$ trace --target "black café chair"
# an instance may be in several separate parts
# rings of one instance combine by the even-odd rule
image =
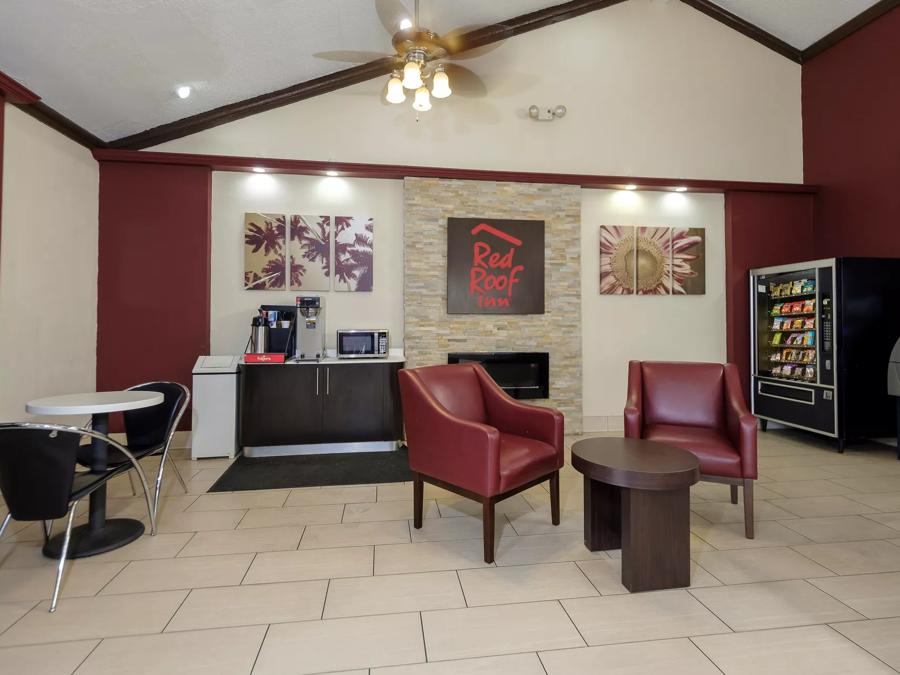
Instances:
[[[155,515],[146,479],[136,459],[129,450],[105,435],[89,429],[51,424],[23,423],[2,423],[0,427],[0,491],[9,511],[0,527],[0,538],[12,518],[21,521],[43,521],[45,540],[49,539],[51,523],[54,519],[67,517],[67,524],[49,612],[55,612],[77,504],[115,476],[134,468],[143,487],[151,524],[151,534],[156,534]],[[124,463],[103,472],[76,472],[76,458],[83,435],[102,440],[126,458]]]
[[[139,460],[149,456],[160,455],[160,463],[156,478],[153,506],[154,517],[157,513],[164,469],[167,459],[185,493],[189,492],[187,486],[176,465],[169,455],[170,445],[178,424],[186,409],[190,400],[190,393],[187,387],[179,383],[166,381],[156,381],[130,387],[127,391],[150,391],[164,394],[163,404],[123,412],[126,440],[125,444],[135,458]],[[127,465],[129,461],[122,453],[110,447],[108,454],[108,467]],[[78,463],[87,467],[91,467],[91,451],[89,446],[84,446],[78,450]],[[132,493],[136,493],[132,482]]]

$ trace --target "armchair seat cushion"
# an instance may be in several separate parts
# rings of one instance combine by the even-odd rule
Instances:
[[[701,474],[727,477],[742,478],[741,456],[732,446],[728,438],[715,429],[701,427],[657,424],[644,426],[643,438],[664,443],[690,451],[699,459]]]
[[[529,481],[556,471],[559,467],[559,452],[552,446],[541,441],[517,435],[505,433],[500,433],[499,452],[499,489],[500,493],[513,489]]]

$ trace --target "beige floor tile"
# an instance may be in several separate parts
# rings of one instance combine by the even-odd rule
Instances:
[[[561,490],[560,497],[560,508],[563,510],[574,510],[583,509],[583,489],[574,490],[576,489]],[[521,497],[533,508],[549,507],[551,502],[549,492],[542,489],[540,490],[528,491],[521,493]],[[500,502],[498,507],[504,502]]]
[[[755,539],[746,539],[743,523],[725,524],[715,524],[708,526],[693,526],[691,532],[718,550],[726,550],[743,548],[772,547],[809,543],[809,539],[777,522],[773,521],[761,521],[755,524]]]
[[[900,573],[868,574],[809,580],[816,586],[870,619],[900,616]]]
[[[866,518],[882,524],[895,530],[900,530],[900,512],[896,512],[892,513],[880,513],[866,514]]]
[[[240,584],[253,558],[253,554],[235,554],[199,557],[193,557],[131,562],[102,590],[102,594],[117,594],[224,586]]]
[[[863,540],[885,539],[896,535],[896,531],[889,527],[880,524],[866,517],[860,516],[834,516],[832,517],[806,518],[797,518],[790,520],[782,521],[783,525],[798,532],[817,543],[845,542]]]
[[[900,618],[841,623],[833,624],[831,627],[896,670],[900,670],[900,641],[898,637],[900,633]]]
[[[490,565],[483,560],[483,543],[480,539],[384,545],[375,546],[374,571],[376,575],[463,569],[487,567]]]
[[[700,565],[725,584],[739,584],[755,582],[800,579],[827,576],[834,576],[832,572],[789,548],[763,548],[761,549],[739,549],[723,551],[713,551],[697,554],[694,558]]]
[[[331,580],[323,616],[324,619],[465,607],[466,603],[455,571],[372,576]]]
[[[815,462],[820,462],[821,458],[816,456],[797,458],[791,458],[789,463],[794,463],[802,460],[807,465],[803,466],[779,467],[772,467],[760,457],[759,470],[774,482],[782,482],[833,478],[833,473],[819,466],[815,466]]]
[[[900,511],[900,493],[893,492],[890,493],[856,494],[852,495],[852,499],[879,511],[886,512],[893,512]]]
[[[886,541],[853,542],[818,544],[795,546],[795,550],[840,575],[849,575],[900,571],[900,548]]]
[[[595,558],[609,558],[608,554],[602,551],[591,552],[584,546],[583,533],[567,533],[523,536],[519,537],[503,537],[497,544],[495,550],[495,559],[498,566],[587,560]]]
[[[880,476],[860,477],[846,477],[834,478],[833,482],[840,484],[860,493],[887,493],[891,492],[900,493],[900,476],[890,476],[878,475]]]
[[[482,513],[482,505],[476,501],[458,496],[438,499],[437,503],[441,517],[451,517],[470,516],[480,518]],[[498,502],[495,506],[495,514],[517,515],[530,512],[533,510],[531,505],[521,493]],[[545,493],[547,497],[546,505],[549,505],[549,493]]]
[[[340,523],[343,511],[343,505],[335,504],[277,508],[249,509],[236,529],[246,529],[268,527],[301,527],[312,524],[331,524]]]
[[[578,567],[572,562],[511,566],[483,569],[462,570],[458,572],[465,595],[466,602],[470,607],[475,606],[492,605],[595,596],[598,592]]]
[[[190,511],[229,510],[257,508],[274,508],[284,506],[290,492],[289,490],[256,490],[252,491],[229,492],[205,494],[200,495],[186,510]]]
[[[507,518],[515,531],[519,535],[531,535],[550,534],[568,532],[583,532],[584,525],[583,510],[573,510],[561,511],[559,525],[553,525],[549,506],[545,506],[526,513],[514,514],[507,514]]]
[[[425,656],[420,617],[418,613],[303,622],[272,625],[268,631],[254,669],[254,675],[302,675],[343,670],[425,662]]]
[[[392,483],[380,484],[377,486],[376,497],[376,501],[408,500],[412,500],[413,496],[413,486],[412,482],[402,482],[400,483]]]
[[[7,673],[11,675],[17,674],[38,675],[71,675],[98,644],[99,640],[88,640],[84,641],[68,642],[57,645],[53,648],[45,645],[32,645],[0,649],[0,672]]]
[[[390,501],[347,504],[344,508],[342,523],[402,520],[409,520],[413,518],[413,500],[392,500]],[[424,500],[423,507],[423,518],[438,518],[440,515],[435,500]]]
[[[371,575],[373,568],[373,546],[349,547],[261,553],[256,555],[242,583],[247,584],[268,583],[363,576]]]
[[[329,504],[340,504],[366,502],[376,502],[376,486],[347,486],[345,487],[313,488],[304,488],[292,489],[284,505],[288,507]],[[410,488],[410,500],[411,498],[411,486]]]
[[[768,675],[795,675],[799,673],[822,675],[874,675],[893,671],[859,647],[826,626],[800,627],[694,638],[694,642],[728,675],[755,675],[762,672]]]
[[[326,525],[310,525],[305,529],[303,537],[300,542],[300,549],[327,548],[367,545],[401,543],[408,543],[410,538],[408,521],[385,521],[381,522],[349,523]]]
[[[697,589],[689,591],[732,629],[739,631],[798,626],[858,619],[863,617],[805,581],[777,581],[711,588]]]
[[[36,601],[22,601],[18,602],[4,602],[0,603],[0,634],[22,617],[37,604]]]
[[[424,520],[422,528],[416,529],[410,524],[412,542],[439,541],[462,539],[473,539],[483,537],[483,527],[481,517],[465,517],[430,519]],[[495,538],[508,537],[517,535],[504,515],[498,515],[495,520]]]
[[[603,595],[616,595],[630,593],[621,582],[621,559],[600,559],[580,561],[576,563],[598,591]],[[691,583],[690,588],[696,588],[722,585],[719,580],[694,562],[690,563],[691,574]]]
[[[303,531],[303,527],[271,527],[240,530],[198,532],[179,554],[179,557],[221,555],[235,553],[260,552],[297,549]]]
[[[193,533],[171,533],[152,536],[146,534],[128,545],[100,555],[91,557],[91,562],[127,561],[171,558],[176,556],[193,536]]]
[[[6,646],[123,636],[160,632],[172,616],[187,595],[187,591],[166,591],[123,595],[63,599],[59,602],[55,614],[48,613],[49,601],[42,601],[0,636],[0,646]]]
[[[247,675],[252,667],[266,630],[265,626],[248,627],[119,638],[104,640],[88,658],[78,671],[78,675],[120,675],[139,672],[143,675],[169,675],[175,673],[206,673],[218,675]],[[135,670],[138,663],[140,670]]]
[[[371,669],[371,675],[547,675],[536,653],[528,653],[458,660]]]
[[[422,619],[429,660],[434,661],[496,655],[519,652],[584,646],[584,642],[558,602],[541,602],[520,604],[422,612]]]
[[[806,480],[766,483],[766,487],[776,495],[769,498],[777,498],[781,497],[790,498],[815,497],[851,494],[853,490],[830,480],[824,479]]]
[[[159,533],[194,532],[216,530],[233,530],[248,511],[240,509],[238,510],[204,511],[188,512],[168,512],[160,516],[157,523],[157,529]]]
[[[570,600],[562,601],[563,606],[589,645],[595,645],[646,640],[654,640],[726,632],[730,629],[685,590],[666,591]]]
[[[51,598],[55,582],[56,572],[55,565],[32,568],[8,568],[0,569],[0,602],[36,601]],[[76,560],[70,560],[66,563],[59,597],[82,597],[94,595],[107,584],[125,567],[126,563],[122,562],[90,563],[86,564]]]
[[[167,627],[166,632],[200,629],[279,623],[298,621],[317,620],[321,618],[328,582],[324,580],[267,584],[257,584],[192,590]]]
[[[874,509],[844,496],[836,495],[837,496],[813,497],[804,497],[800,498],[771,500],[771,504],[804,518],[838,516],[871,513]]]
[[[692,486],[691,491],[692,496],[711,502],[723,502],[730,503],[730,486],[725,484],[701,482]],[[764,500],[783,496],[768,489],[768,482],[764,485],[758,480],[754,482],[754,502],[758,504]],[[738,503],[742,509],[743,499],[743,488],[739,486],[738,493]]]
[[[669,675],[717,675],[721,673],[689,639],[677,639],[601,646],[544,652],[539,654],[548,675],[595,675],[599,672],[614,674],[665,673]]]
[[[708,502],[700,504],[691,505],[692,512],[696,513],[711,523],[744,523],[744,508],[742,502],[736,505],[729,502]],[[777,507],[766,501],[755,501],[754,506],[754,521],[786,519],[796,517],[793,513]]]

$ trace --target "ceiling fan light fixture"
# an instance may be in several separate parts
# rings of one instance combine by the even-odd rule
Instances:
[[[443,99],[448,97],[453,93],[449,85],[449,77],[443,67],[444,66],[439,66],[435,72],[433,78],[433,83],[431,95],[439,99]]]
[[[398,104],[404,102],[406,98],[402,81],[397,74],[394,74],[388,82],[386,97],[386,101],[393,104]]]
[[[430,97],[427,87],[422,86],[416,90],[416,91],[412,107],[419,112],[424,112],[428,111],[433,107],[430,101]]]
[[[414,26],[412,22],[409,18],[405,18],[400,21],[399,28],[401,31],[410,29]]]
[[[403,88],[417,90],[423,86],[421,67],[417,61],[411,60],[404,65],[404,75],[402,83]]]

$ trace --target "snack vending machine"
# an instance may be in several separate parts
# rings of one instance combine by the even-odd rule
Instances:
[[[848,440],[893,436],[897,432],[893,404],[884,387],[884,376],[893,346],[900,334],[900,260],[877,258],[837,258],[750,270],[752,410],[761,420],[763,431],[769,420],[836,438],[840,452]]]

